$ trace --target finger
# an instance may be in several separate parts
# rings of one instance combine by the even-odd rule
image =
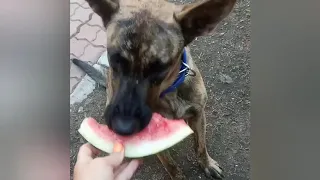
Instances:
[[[115,177],[127,167],[129,163],[127,162],[123,164],[115,169],[114,170],[114,175]]]
[[[107,163],[108,165],[113,167],[115,168],[121,164],[124,158],[124,148],[122,144],[117,142],[115,142],[113,148],[113,154],[112,152],[109,156],[105,157],[104,158],[104,159]]]
[[[122,152],[114,152],[112,153],[108,156],[102,158],[106,164],[113,167],[114,168],[118,167],[123,162],[124,158],[124,151],[120,151]]]
[[[101,152],[90,144],[88,143],[87,143],[83,145],[79,148],[79,151],[77,157],[77,162],[84,163],[89,162],[94,158]]]
[[[140,163],[139,160],[133,160],[116,176],[115,180],[127,180],[131,179],[134,174],[139,166]]]

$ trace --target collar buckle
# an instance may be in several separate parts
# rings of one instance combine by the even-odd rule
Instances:
[[[182,84],[187,76],[194,76],[196,75],[195,71],[191,69],[189,65],[187,63],[187,54],[185,48],[183,51],[182,57],[182,61],[179,73],[177,78],[174,83],[160,94],[160,97],[162,97],[166,94],[172,92]]]
[[[190,76],[195,76],[196,74],[194,70],[192,70],[188,64],[184,62],[182,62],[182,64],[185,68],[179,71],[179,74],[184,72],[185,70],[186,72],[185,77]]]

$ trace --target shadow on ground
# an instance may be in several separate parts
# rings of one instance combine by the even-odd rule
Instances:
[[[249,155],[250,135],[250,48],[250,2],[247,0],[238,1],[234,11],[229,18],[218,27],[214,35],[199,38],[190,45],[193,57],[202,73],[209,96],[206,112],[208,124],[207,127],[207,142],[209,153],[225,169],[226,180],[248,180],[250,171]],[[71,107],[70,132],[71,170],[72,172],[76,156],[79,146],[85,142],[77,132],[77,130],[83,118],[89,116],[101,119],[104,110],[105,102],[105,92],[101,89],[97,88],[83,103]],[[180,165],[187,177],[191,180],[206,179],[203,173],[197,164],[194,152],[191,147],[193,142],[191,136],[176,146],[172,149],[172,155]],[[145,159],[144,163],[135,176],[135,180],[166,180],[170,178],[156,157],[152,156]]]

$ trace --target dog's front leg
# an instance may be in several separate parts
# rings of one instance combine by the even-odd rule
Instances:
[[[182,171],[175,161],[173,159],[170,154],[169,150],[165,150],[157,154],[157,156],[165,168],[166,170],[169,174],[172,180],[186,180],[186,177],[184,176]]]
[[[224,178],[222,169],[216,161],[211,158],[207,151],[206,142],[206,119],[204,110],[202,110],[197,117],[190,119],[188,122],[191,128],[193,129],[195,138],[195,142],[194,146],[199,159],[198,158],[199,163],[204,170],[207,176],[213,178],[220,179]]]

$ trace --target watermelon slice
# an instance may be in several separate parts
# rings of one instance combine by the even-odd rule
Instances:
[[[190,127],[186,124],[184,120],[170,120],[163,117],[159,113],[154,113],[150,122],[149,125],[140,132],[131,136],[126,136],[126,137],[115,134],[107,125],[100,124],[94,119],[89,117],[89,118],[84,119],[78,131],[87,141],[97,148],[105,152],[110,153],[113,151],[113,147],[115,142],[120,143],[124,146],[125,152],[125,157],[134,158],[138,158],[147,156],[152,155],[171,147],[184,139],[188,136],[193,133]]]

